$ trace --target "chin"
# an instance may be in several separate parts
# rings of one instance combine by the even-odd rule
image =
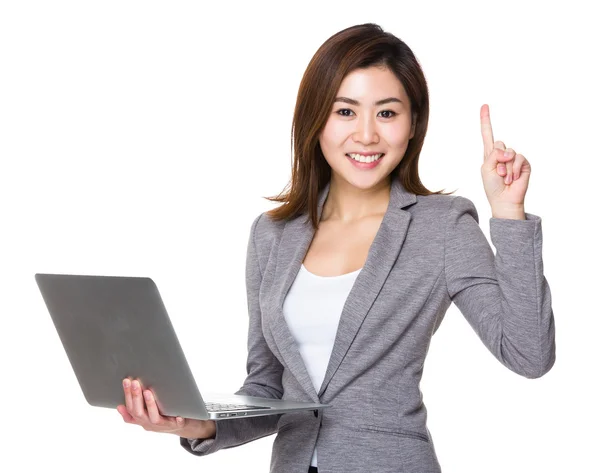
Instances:
[[[357,189],[366,190],[376,187],[381,184],[382,181],[386,180],[387,175],[378,175],[376,176],[369,176],[371,177],[364,176],[361,178],[357,178],[356,176],[352,176],[344,177],[344,180]]]

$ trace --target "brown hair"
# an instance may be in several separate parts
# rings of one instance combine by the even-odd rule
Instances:
[[[278,196],[264,198],[284,204],[266,213],[274,220],[290,219],[307,212],[314,228],[318,227],[317,205],[319,193],[331,178],[331,169],[324,157],[319,142],[319,136],[327,121],[338,90],[345,76],[354,70],[374,66],[384,66],[391,70],[403,85],[410,100],[412,122],[415,127],[415,132],[400,163],[389,175],[398,178],[405,189],[417,195],[443,194],[443,191],[431,192],[423,185],[418,174],[418,161],[428,126],[429,110],[429,97],[427,83],[423,72],[411,49],[402,41],[376,24],[367,23],[347,28],[335,34],[322,44],[311,60],[300,83],[292,124],[292,140],[293,159],[291,181]]]

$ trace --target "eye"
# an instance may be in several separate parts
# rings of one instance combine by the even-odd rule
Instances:
[[[345,108],[336,111],[337,114],[344,117],[349,117],[354,113],[352,110]],[[384,115],[381,117],[387,119],[392,118],[397,115],[397,113],[391,110],[384,110],[379,113]]]
[[[340,109],[336,111],[336,113],[342,116],[347,117],[351,115],[342,112],[348,112],[353,113],[352,110],[345,108],[344,109]]]
[[[379,113],[386,114],[391,114],[387,116],[382,117],[385,118],[391,118],[396,115],[396,112],[395,112],[391,110],[385,110]]]

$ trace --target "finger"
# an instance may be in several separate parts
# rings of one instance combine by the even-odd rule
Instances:
[[[178,417],[175,418],[177,428],[180,429],[184,428],[186,424],[186,419],[178,416]]]
[[[508,159],[506,163],[507,173],[505,177],[505,184],[509,185],[513,182],[514,178],[514,161],[516,153],[513,149],[509,148],[504,152],[503,158]]]
[[[128,423],[135,423],[135,421],[132,416],[131,416],[127,410],[126,406],[122,405],[118,405],[120,406],[117,406],[117,410],[122,417],[125,422]]]
[[[509,173],[512,169],[507,166],[511,163],[515,156],[515,151],[509,148],[504,151],[502,151],[504,148],[504,144],[501,142],[496,142],[499,143],[497,149],[500,151],[496,151],[496,161],[498,162],[497,166],[497,170],[499,175],[504,177],[508,177]]]
[[[152,424],[160,425],[166,423],[166,419],[161,416],[158,410],[157,404],[155,398],[153,394],[150,390],[145,390],[143,394],[147,409],[149,419]]]
[[[484,161],[483,168],[491,172],[498,172],[499,175],[504,175],[505,167],[503,163],[508,161],[502,157],[505,149],[505,144],[501,141],[497,141],[493,143],[492,151],[489,154]]]
[[[143,419],[147,417],[145,409],[145,405],[142,396],[142,389],[141,385],[137,379],[136,379],[131,382],[132,388],[132,392],[133,410],[131,413],[134,418],[139,419]]]
[[[504,180],[505,184],[508,185],[512,183],[513,179],[513,161],[510,161],[506,163],[507,173]]]
[[[520,177],[522,168],[526,161],[525,157],[521,154],[517,154],[515,158],[515,160],[513,164],[513,174],[514,172],[513,180],[517,180]]]
[[[123,380],[123,385],[125,397],[125,406],[130,414],[133,412],[133,403],[131,389],[131,379],[127,378]]]
[[[481,107],[480,111],[481,129],[484,147],[484,159],[487,158],[492,151],[494,147],[494,141],[492,127],[490,117],[489,107],[486,103]]]

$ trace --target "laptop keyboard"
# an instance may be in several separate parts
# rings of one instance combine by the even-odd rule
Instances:
[[[213,402],[205,402],[206,407],[207,411],[211,412],[220,411],[235,411],[239,410],[260,409],[270,409],[270,407],[238,404],[219,403]]]

